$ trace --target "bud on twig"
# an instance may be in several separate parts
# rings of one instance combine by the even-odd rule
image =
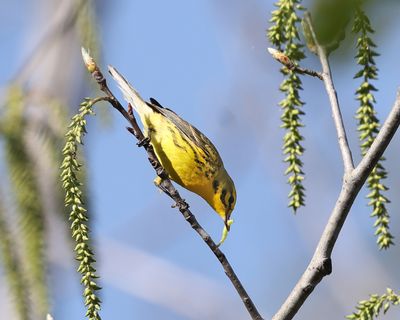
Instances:
[[[86,67],[90,73],[92,73],[97,70],[97,66],[95,60],[93,59],[85,48],[81,47],[81,51],[83,60],[86,66]]]
[[[272,57],[290,69],[294,69],[294,65],[292,61],[283,53],[273,48],[267,48],[268,52],[272,55]]]

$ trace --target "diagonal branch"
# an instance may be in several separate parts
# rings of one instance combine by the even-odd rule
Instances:
[[[159,186],[161,190],[174,200],[175,203],[173,207],[177,207],[191,227],[196,231],[214,254],[221,264],[226,274],[238,293],[248,312],[253,320],[261,320],[263,319],[256,308],[252,300],[238,278],[228,260],[224,254],[206,231],[202,227],[189,209],[189,205],[183,200],[173,185],[166,172],[158,160],[152,146],[143,134],[133,114],[132,110],[129,105],[128,112],[115,97],[108,87],[106,80],[93,59],[89,56],[87,52],[82,48],[83,59],[88,70],[99,85],[101,90],[109,97],[110,104],[121,113],[131,126],[128,131],[134,135],[138,141],[137,146],[143,146],[147,153],[148,159],[157,174],[162,180]]]
[[[319,50],[318,49],[323,72],[322,75],[326,90],[329,97],[330,102],[332,110],[332,114],[334,122],[336,127],[339,145],[343,160],[345,173],[348,174],[353,170],[354,166],[351,151],[349,146],[345,129],[340,109],[336,91],[333,82],[328,59],[327,60],[327,55],[324,49],[318,46]]]
[[[81,0],[78,2],[68,7],[62,15],[55,21],[46,27],[46,33],[39,40],[26,59],[19,68],[15,75],[13,77],[12,82],[23,83],[34,72],[33,68],[37,67],[38,64],[45,59],[44,54],[46,54],[55,43],[55,41],[64,36],[75,24],[83,7],[88,2],[85,0]]]
[[[349,175],[345,176],[340,194],[333,209],[330,217],[313,256],[305,271],[296,285],[289,295],[287,299],[273,318],[273,320],[287,320],[292,319],[305,301],[324,276],[328,275],[332,272],[331,256],[334,246],[352,205],[362,186],[389,144],[400,124],[400,91],[399,91],[392,109],[375,140],[371,147],[360,163]]]
[[[344,164],[344,176],[341,191],[324,230],[310,263],[282,306],[274,316],[272,320],[287,320],[292,319],[308,297],[321,280],[332,272],[332,268],[331,255],[337,239],[349,212],[362,186],[384,152],[398,128],[400,124],[400,90],[398,93],[393,107],[385,122],[371,147],[357,167],[354,169],[351,153],[348,144],[345,130],[338,102],[331,75],[326,52],[324,48],[318,44],[314,31],[311,24],[310,16],[306,14],[305,21],[309,26],[312,35],[314,39],[323,69],[323,78],[328,95],[331,103],[333,116],[335,123]]]
[[[343,121],[336,92],[333,81],[329,63],[326,51],[324,47],[318,44],[317,38],[313,28],[310,15],[306,12],[304,20],[308,27],[309,27],[310,33],[316,46],[318,56],[319,56],[322,67],[322,75],[325,86],[330,102],[332,110],[332,114],[336,129],[338,138],[339,145],[343,160],[344,166],[345,174],[350,174],[354,167],[351,151],[348,142],[346,132]]]
[[[293,63],[289,57],[282,52],[273,48],[267,48],[268,52],[272,55],[272,57],[285,66],[290,70],[292,70],[300,74],[305,74],[314,77],[316,77],[321,80],[324,80],[322,75],[321,73],[307,68],[303,68]]]

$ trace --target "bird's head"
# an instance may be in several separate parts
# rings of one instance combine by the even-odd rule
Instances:
[[[214,209],[221,217],[224,221],[229,231],[229,227],[227,223],[233,210],[235,206],[236,200],[236,191],[234,183],[224,168],[215,177],[212,184],[213,192],[211,201],[209,201],[210,204]]]

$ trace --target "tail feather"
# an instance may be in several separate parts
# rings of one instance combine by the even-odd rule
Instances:
[[[147,104],[143,98],[140,95],[118,71],[112,66],[108,66],[109,72],[114,79],[117,83],[124,96],[124,98],[127,102],[131,104],[133,108],[137,111],[141,118],[145,116],[147,113],[152,112],[151,108]]]

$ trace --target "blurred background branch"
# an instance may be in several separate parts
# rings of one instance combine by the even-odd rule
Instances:
[[[61,222],[64,233],[68,230],[62,202],[63,197],[58,179],[58,169],[61,159],[60,148],[63,144],[66,123],[69,113],[69,105],[74,101],[71,88],[80,81],[76,76],[75,67],[80,60],[73,59],[74,53],[72,42],[78,44],[82,41],[88,41],[90,30],[94,28],[95,21],[90,14],[94,9],[90,1],[61,1],[57,3],[44,0],[36,3],[36,17],[40,22],[32,28],[32,38],[36,43],[9,81],[2,104],[2,115],[0,122],[3,145],[1,155],[6,165],[7,170],[2,172],[7,178],[2,180],[2,188],[6,191],[12,207],[7,206],[3,223],[17,241],[7,241],[3,242],[5,258],[12,253],[14,264],[18,265],[13,274],[8,272],[8,280],[16,289],[12,291],[15,302],[19,305],[22,300],[26,302],[25,307],[29,312],[18,306],[18,315],[22,319],[43,319],[50,309],[48,251],[52,243],[52,232],[60,232],[60,229],[54,230],[48,227]],[[46,12],[51,12],[50,19],[40,19],[41,15],[47,16]],[[14,275],[21,268],[21,276]],[[91,45],[96,45],[96,41],[91,41]],[[63,64],[62,73],[59,65]]]

